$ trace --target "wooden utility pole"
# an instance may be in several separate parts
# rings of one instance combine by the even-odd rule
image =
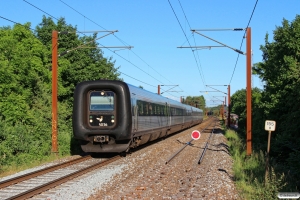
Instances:
[[[53,31],[52,34],[52,153],[58,154],[57,133],[57,126],[58,122],[57,113],[57,75],[58,77],[57,70],[58,50],[58,33],[57,31]]]
[[[158,85],[158,95],[160,95],[160,85]]]
[[[251,29],[249,26],[247,29],[247,33],[246,37],[247,39],[246,56],[247,56],[246,60],[246,64],[247,68],[246,71],[247,81],[246,85],[247,95],[246,100],[247,98],[247,122],[246,143],[247,149],[246,153],[248,156],[252,154],[252,98],[251,77],[252,73],[251,66]]]
[[[57,104],[58,79],[58,70],[57,68],[58,56],[62,56],[72,51],[82,48],[121,48],[130,49],[134,47],[130,46],[121,46],[109,47],[105,46],[101,47],[91,47],[85,46],[88,44],[94,41],[94,40],[74,48],[61,53],[62,54],[58,55],[58,31],[53,30],[52,35],[52,148],[51,152],[57,154],[58,152],[58,144],[57,140],[58,132],[58,118],[57,113],[58,109]],[[107,34],[96,39],[99,39],[118,31],[119,30],[108,31],[110,30],[106,30],[104,31],[91,31],[94,32],[109,32],[109,34]],[[64,31],[66,32],[61,32],[61,34],[75,33],[77,32],[72,32]],[[92,32],[90,31],[85,31],[88,32]],[[79,33],[83,33],[82,31]]]

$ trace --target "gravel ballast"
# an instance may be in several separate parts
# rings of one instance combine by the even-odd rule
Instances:
[[[203,133],[200,139],[192,142],[192,146],[188,146],[167,164],[165,164],[169,157],[175,153],[179,149],[187,142],[191,140],[191,134],[193,130],[202,130],[203,124],[187,130],[132,154],[113,165],[119,165],[126,162],[129,166],[121,173],[115,175],[112,180],[108,182],[99,189],[97,193],[91,196],[89,200],[100,199],[239,199],[233,180],[232,170],[231,170],[233,162],[229,154],[226,143],[226,139],[220,129],[219,123],[217,123],[217,128],[212,136],[205,155],[200,165],[198,165],[198,161],[208,139],[209,133]]]
[[[131,199],[240,199],[234,184],[232,172],[232,166],[233,162],[229,154],[226,139],[222,133],[218,122],[215,130],[208,144],[208,148],[200,166],[198,161],[205,146],[212,129],[203,132],[200,139],[194,141],[179,153],[179,154],[166,164],[167,159],[188,142],[191,141],[191,134],[193,130],[201,131],[207,124],[204,123],[181,132],[142,149],[129,154],[125,157],[97,170],[91,172],[34,197],[31,199],[65,199],[75,200],[86,199],[92,200],[99,199],[118,199],[122,200]],[[18,173],[18,175],[41,168],[41,167]],[[15,175],[0,179],[2,181]]]

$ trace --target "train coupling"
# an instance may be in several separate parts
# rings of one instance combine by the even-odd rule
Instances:
[[[94,137],[93,141],[96,142],[105,143],[103,142],[108,142],[109,140],[109,136],[105,136],[104,134],[104,136],[102,135],[98,136],[94,136]]]

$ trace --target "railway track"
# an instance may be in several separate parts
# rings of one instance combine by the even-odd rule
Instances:
[[[166,164],[167,164],[181,152],[182,150],[188,146],[192,145],[192,144],[194,140],[195,139],[191,139],[190,141],[185,143],[184,146],[177,150],[174,154],[169,157],[165,163]],[[211,137],[214,130],[214,128],[213,128],[207,141],[204,149],[203,149],[202,153],[198,162],[198,164],[200,164],[205,154],[208,144],[209,141]],[[214,125],[213,127],[217,126],[216,125],[216,121],[214,118],[211,122],[211,119],[208,119],[204,122],[208,122],[209,124],[199,132],[203,132],[209,128],[214,122]]]
[[[33,172],[0,182],[0,199],[27,199],[44,192],[50,189],[58,186],[77,177],[96,169],[106,165],[115,161],[121,158],[121,156],[116,156],[112,158],[108,159],[94,159],[90,156],[86,156],[80,158],[49,167],[39,170]],[[132,153],[151,145],[159,141],[154,141],[147,144],[141,146],[132,150]],[[202,121],[203,124],[208,123],[209,119]],[[164,139],[177,135],[173,134]]]
[[[220,128],[219,120],[211,118],[196,126],[169,137],[166,139],[148,148],[147,151],[142,151],[132,155],[132,165],[129,170],[123,172],[128,177],[125,179],[121,178],[124,176],[119,176],[110,183],[108,188],[104,187],[98,192],[98,196],[95,195],[93,199],[100,199],[104,195],[111,199],[165,199],[214,199],[204,195],[206,190],[219,191],[218,187],[225,184],[216,184],[216,189],[211,189],[209,184],[216,181],[220,183],[222,179],[227,177],[224,172],[229,172],[229,169],[224,166],[224,154],[229,155],[223,149],[223,135]],[[166,160],[183,146],[186,142],[191,140],[191,134],[195,130],[202,131],[200,140],[195,140],[176,156],[169,164],[165,164]],[[202,156],[201,166],[198,164],[199,158],[204,151],[206,156]],[[203,188],[202,193],[198,192]],[[222,168],[225,171],[220,171]]]
[[[34,196],[57,186],[63,183],[96,169],[104,166],[117,160],[121,158],[120,156],[116,156],[105,160],[103,159],[94,159],[90,156],[87,156],[76,159],[60,164],[49,167],[30,173],[17,177],[0,182],[0,199],[8,199],[6,200],[15,199],[26,199]]]

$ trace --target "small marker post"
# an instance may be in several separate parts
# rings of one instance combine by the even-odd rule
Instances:
[[[265,180],[267,183],[267,179],[269,172],[269,154],[270,148],[271,132],[274,131],[275,131],[276,125],[276,121],[266,120],[265,123],[265,130],[268,131],[268,144],[267,151],[266,166],[265,176]]]

